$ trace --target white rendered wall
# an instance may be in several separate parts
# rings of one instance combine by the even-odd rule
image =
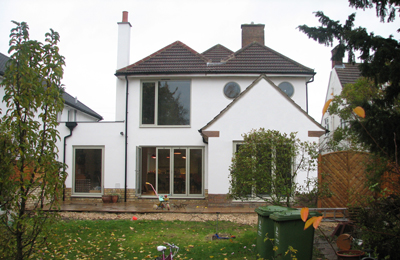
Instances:
[[[103,171],[104,183],[103,188],[115,188],[118,183],[122,189],[124,186],[124,174],[125,170],[124,149],[125,137],[119,133],[124,132],[124,123],[112,122],[79,122],[72,132],[72,136],[66,139],[66,144],[65,161],[68,166],[67,170],[68,176],[66,182],[66,188],[72,188],[73,158],[73,146],[81,146],[91,147],[89,146],[104,147],[105,154],[103,165],[104,166]],[[59,161],[63,162],[63,147],[64,137],[70,134],[70,130],[65,125],[65,123],[61,123],[59,127],[60,135],[61,139],[58,145],[60,153]]]
[[[129,142],[128,151],[128,188],[135,188],[136,152],[136,146],[188,146],[205,147],[205,186],[209,193],[227,193],[229,186],[227,175],[232,153],[232,140],[241,140],[241,134],[250,131],[247,120],[260,127],[260,115],[267,117],[272,115],[271,122],[264,127],[281,127],[289,125],[290,132],[297,131],[302,124],[306,135],[308,135],[308,130],[322,130],[312,123],[312,129],[307,128],[310,124],[308,118],[298,123],[299,117],[304,116],[296,107],[296,116],[292,117],[293,122],[284,121],[277,124],[276,120],[291,116],[288,110],[289,101],[274,89],[274,96],[277,92],[280,96],[279,102],[270,92],[263,92],[255,95],[243,106],[239,112],[247,121],[242,121],[234,117],[229,124],[232,130],[239,129],[235,135],[228,135],[224,132],[222,138],[209,138],[210,145],[216,140],[224,143],[216,146],[208,146],[204,143],[198,130],[203,127],[222,111],[232,100],[225,97],[223,89],[227,82],[234,81],[240,85],[242,92],[259,76],[235,77],[221,77],[211,76],[207,77],[197,77],[191,78],[191,127],[140,127],[141,95],[141,80],[137,78],[129,78],[129,99],[128,138]],[[297,104],[305,108],[305,78],[271,78],[278,84],[283,81],[290,82],[295,88],[294,98]],[[269,103],[269,109],[256,108],[252,114],[248,111],[253,104],[264,105]],[[180,77],[162,76],[153,79],[188,79],[181,75]],[[282,106],[283,114],[277,114],[275,105]],[[211,168],[217,166],[218,169],[211,172]],[[219,168],[224,168],[223,172],[219,172]],[[220,162],[219,156],[225,157]]]
[[[118,24],[118,35],[117,58],[117,70],[130,65],[130,54],[131,24],[128,22],[122,22]],[[121,121],[125,120],[125,80],[122,76],[121,78],[117,77],[116,86],[116,121]]]
[[[206,129],[209,131],[220,131],[220,137],[209,138],[209,143],[208,148],[209,152],[208,177],[208,190],[209,194],[226,194],[229,190],[229,168],[233,153],[233,141],[243,141],[242,134],[250,132],[253,129],[265,128],[287,133],[298,132],[297,137],[304,141],[318,141],[318,139],[308,137],[308,131],[319,131],[323,130],[313,122],[297,108],[291,104],[266,81],[262,80],[256,85],[213,124]],[[302,184],[306,178],[306,173],[300,173],[297,178],[297,182]],[[312,177],[317,177],[316,171],[309,176]],[[269,97],[267,101],[261,97]]]

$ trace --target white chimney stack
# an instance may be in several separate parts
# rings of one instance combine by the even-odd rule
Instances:
[[[127,11],[123,11],[123,13],[122,22],[118,22],[118,37],[117,58],[117,69],[119,69],[125,67],[129,65],[130,49],[130,35],[131,27],[132,27],[128,20],[128,13]]]

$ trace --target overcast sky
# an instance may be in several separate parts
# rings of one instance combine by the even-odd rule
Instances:
[[[66,58],[66,64],[63,82],[67,92],[103,116],[106,121],[115,120],[115,79],[117,44],[117,22],[122,22],[122,11],[128,11],[131,25],[131,51],[130,64],[135,62],[178,40],[200,53],[217,44],[221,44],[233,51],[241,49],[241,25],[250,23],[265,24],[265,45],[312,69],[317,73],[314,82],[309,84],[309,114],[320,123],[331,67],[331,48],[317,43],[295,28],[299,25],[319,26],[318,20],[312,12],[321,11],[334,20],[345,21],[349,14],[356,12],[356,26],[362,26],[378,35],[388,37],[391,33],[398,40],[399,17],[393,24],[381,24],[375,14],[375,9],[365,11],[349,8],[347,0],[224,0],[77,0],[0,0],[0,52],[7,56],[10,30],[15,27],[11,20],[28,22],[31,39],[44,42],[44,35],[51,28],[61,35],[60,52]]]

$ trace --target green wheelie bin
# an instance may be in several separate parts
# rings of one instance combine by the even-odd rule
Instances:
[[[267,206],[263,207],[259,207],[254,210],[258,214],[257,241],[257,251],[259,255],[257,259],[261,258],[266,260],[269,259],[273,259],[274,255],[273,246],[273,241],[269,240],[265,241],[266,236],[271,239],[275,238],[274,237],[274,222],[270,219],[270,215],[277,212],[282,212],[290,210],[297,210],[295,209],[286,207],[278,206]]]
[[[289,248],[291,247],[298,252],[294,253],[297,259],[306,260],[311,260],[312,258],[314,234],[314,229],[312,225],[308,229],[304,230],[305,222],[301,219],[300,210],[292,211],[276,212],[270,215],[270,219],[274,222],[274,226],[273,230],[274,236],[274,244],[277,249],[274,253],[274,256],[279,259],[283,259],[287,260],[291,259],[291,252],[289,252],[285,255]],[[321,216],[322,214],[315,212],[310,212],[309,217],[317,216]]]

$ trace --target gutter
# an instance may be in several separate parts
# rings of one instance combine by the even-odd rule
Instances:
[[[125,99],[126,104],[125,119],[125,171],[124,182],[125,180],[124,187],[124,202],[127,202],[127,154],[128,136],[128,100],[129,90],[128,92],[129,82],[127,76],[128,75],[125,75],[126,85],[126,101]]]
[[[206,140],[206,137],[205,139],[203,132],[202,134],[202,129],[200,129],[197,131],[201,134],[203,142],[203,143],[208,144],[208,140]]]
[[[312,78],[310,79],[312,80],[307,81],[306,84],[306,112],[308,115],[308,83],[310,83],[314,82],[314,79],[315,73]]]
[[[72,136],[73,129],[77,126],[77,122],[66,122],[66,128],[67,126],[70,130],[70,134],[64,137],[63,157],[63,166],[64,168],[63,170],[65,173],[66,169],[65,163],[66,157],[66,139]],[[63,201],[65,201],[65,183],[64,181],[63,188]]]

